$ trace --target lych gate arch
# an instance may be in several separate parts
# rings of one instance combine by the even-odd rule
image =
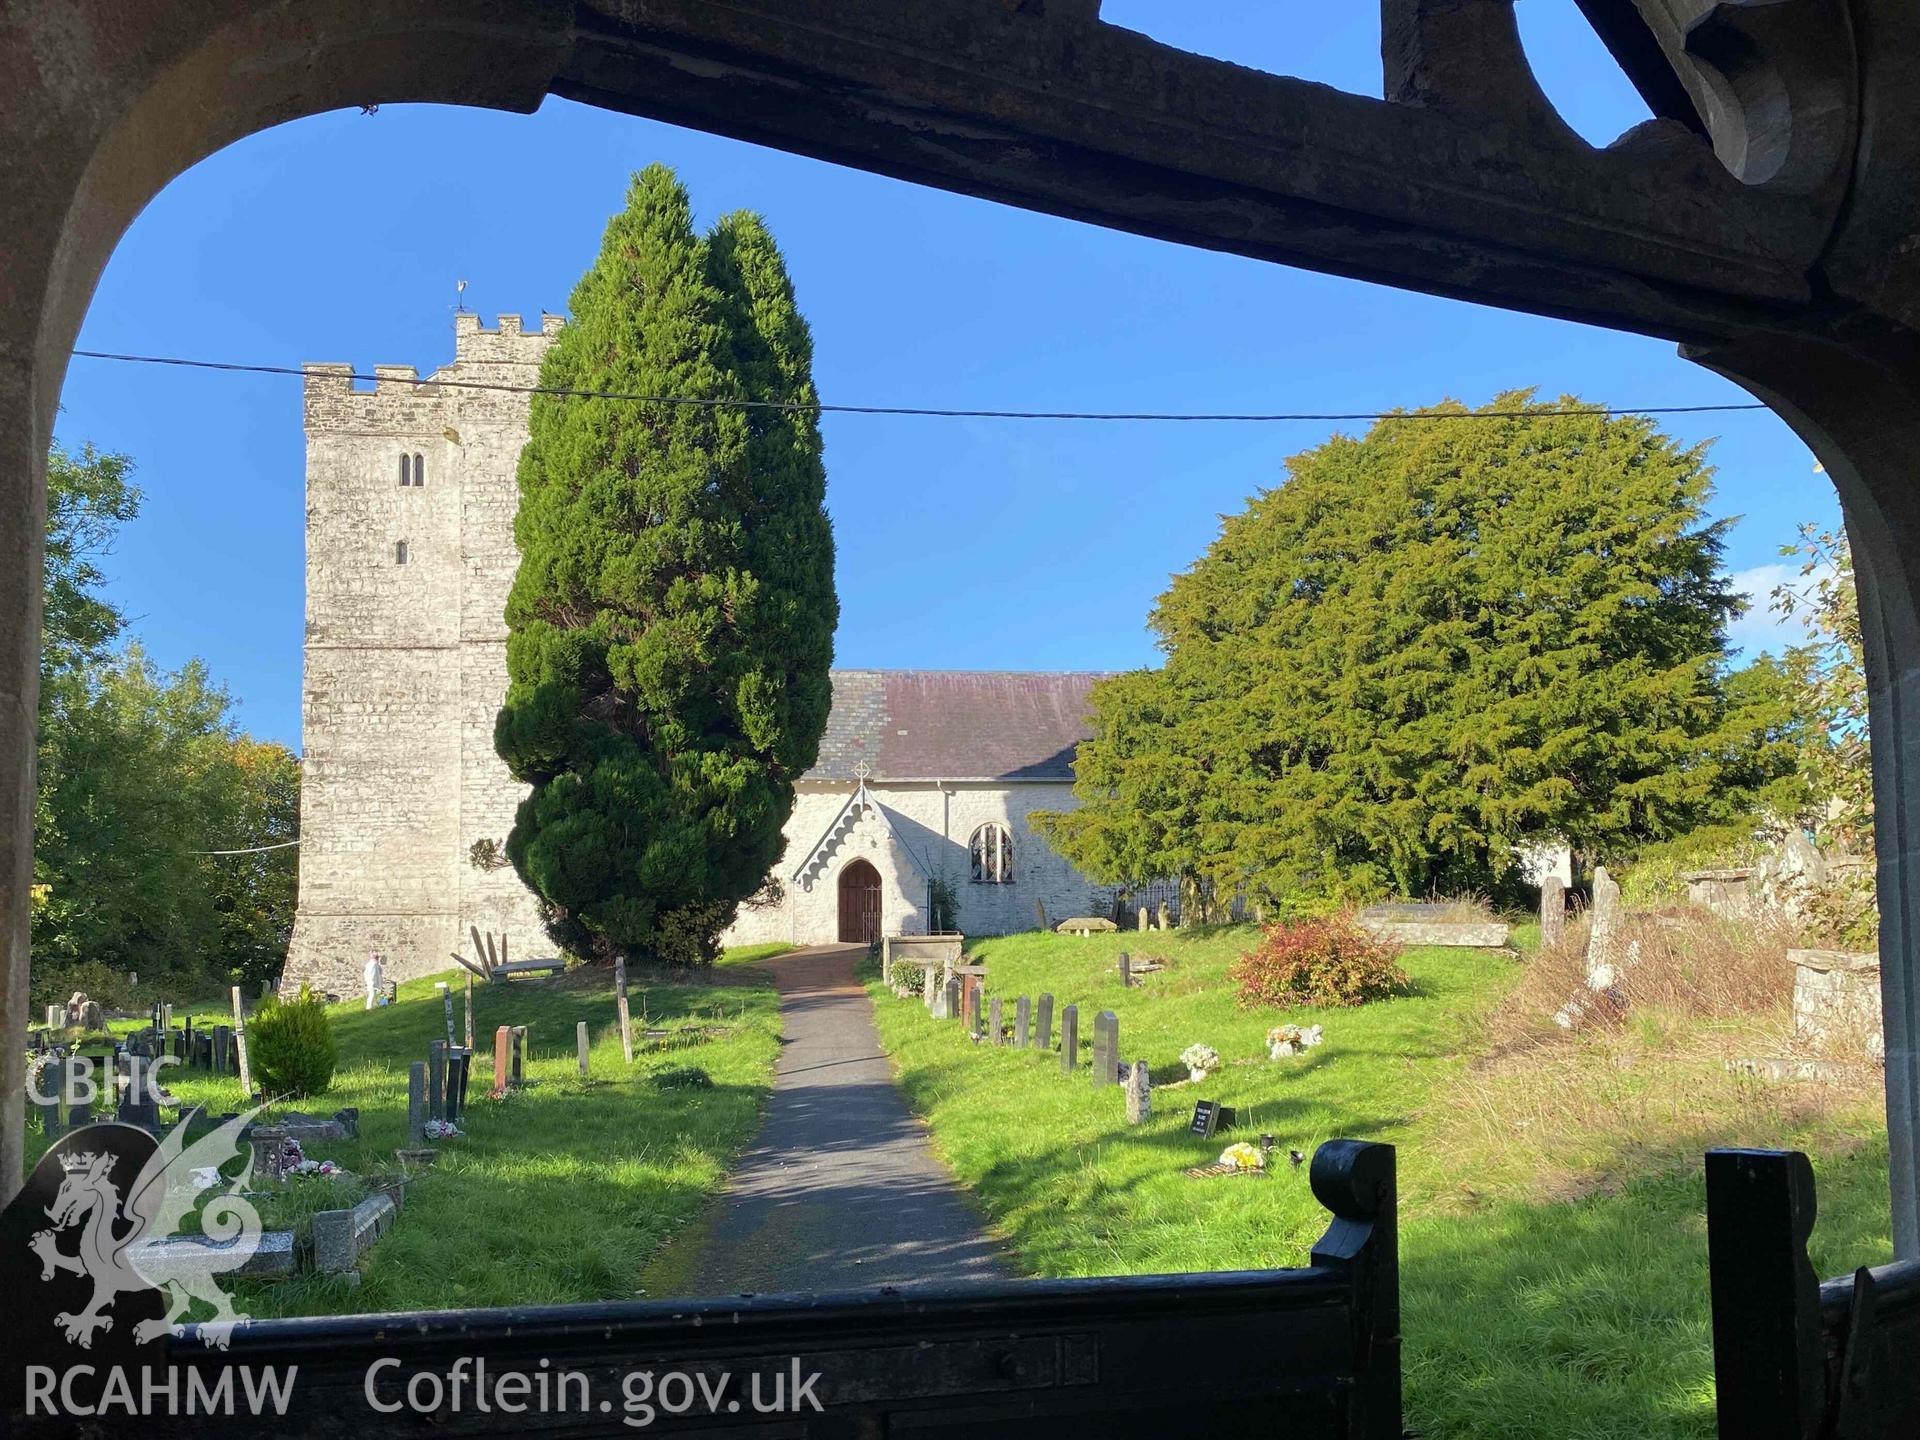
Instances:
[[[1920,521],[1920,251],[1907,242],[1920,231],[1920,15],[1908,0],[1714,6],[1671,0],[1579,0],[1658,118],[1602,151],[1571,137],[1532,84],[1513,30],[1512,0],[1383,0],[1384,101],[1370,100],[1189,55],[1099,22],[1097,0],[428,0],[71,0],[58,6],[13,0],[0,16],[0,668],[0,1087],[0,1187],[19,1184],[45,453],[69,351],[107,255],[133,217],[170,179],[223,144],[285,120],[347,105],[433,100],[531,112],[549,92],[1147,235],[1669,338],[1772,405],[1813,449],[1840,491],[1854,548],[1866,631],[1879,840],[1894,1245],[1901,1257],[1920,1260],[1915,1141],[1920,1115]],[[1377,1185],[1340,1201],[1355,1215],[1378,1213]]]

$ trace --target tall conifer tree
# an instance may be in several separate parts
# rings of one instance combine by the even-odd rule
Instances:
[[[535,395],[518,475],[520,567],[507,605],[510,690],[496,726],[496,746],[515,776],[533,785],[507,841],[508,858],[548,906],[556,940],[593,955],[645,954],[676,961],[711,959],[719,933],[780,857],[796,777],[814,762],[828,707],[832,636],[838,617],[821,445],[814,411]],[[599,257],[574,290],[571,318],[542,363],[543,387],[698,400],[812,403],[811,342],[776,246],[756,217],[731,216],[706,238],[695,236],[686,191],[658,164],[634,177],[625,209],[609,222]]]

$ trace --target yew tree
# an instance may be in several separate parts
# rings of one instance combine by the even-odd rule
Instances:
[[[710,959],[739,902],[756,891],[780,856],[796,778],[814,762],[826,718],[837,603],[809,335],[778,248],[757,215],[733,214],[698,236],[687,195],[670,170],[656,164],[633,178],[624,210],[610,219],[599,256],[573,292],[570,318],[542,362],[542,388],[646,399],[536,394],[518,473],[520,566],[507,604],[509,691],[496,725],[496,747],[516,777],[532,785],[506,843],[509,860],[545,903],[555,940],[588,956],[640,955],[680,962]]]
[[[1600,858],[1621,853],[1727,813],[1730,787],[1764,784],[1781,766],[1728,697],[1726,624],[1744,605],[1721,571],[1723,523],[1705,518],[1712,477],[1701,447],[1681,446],[1644,417],[1602,415],[1572,399],[1543,404],[1523,391],[1497,396],[1478,419],[1453,402],[1378,422],[1361,438],[1338,436],[1289,460],[1286,482],[1256,496],[1159,601],[1151,617],[1166,663],[1095,687],[1096,736],[1079,748],[1075,810],[1046,822],[1066,853],[1105,881],[1178,874],[1271,901],[1291,894],[1449,891],[1497,887],[1514,870],[1516,845],[1559,839]]]

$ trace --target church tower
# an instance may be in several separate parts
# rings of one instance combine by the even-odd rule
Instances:
[[[492,749],[493,724],[507,686],[504,606],[518,560],[513,535],[517,457],[527,438],[529,396],[524,391],[466,386],[532,386],[561,318],[547,315],[536,332],[506,314],[491,331],[465,313],[456,316],[456,359],[420,384],[412,366],[376,366],[373,389],[355,389],[346,364],[305,365],[307,540],[303,702],[303,768],[299,899],[284,982],[345,995],[356,991],[368,951],[384,953],[389,978],[403,979],[448,968],[470,925],[509,933],[517,955],[537,954],[546,944],[534,900],[510,867],[480,868],[470,859],[479,841],[502,847],[524,787],[515,783]]]

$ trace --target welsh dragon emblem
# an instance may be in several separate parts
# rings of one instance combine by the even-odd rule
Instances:
[[[252,1153],[239,1136],[258,1109],[233,1118],[189,1146],[185,1122],[176,1125],[144,1164],[125,1198],[112,1178],[116,1156],[102,1152],[74,1152],[59,1157],[64,1176],[46,1214],[53,1227],[34,1233],[29,1246],[41,1261],[43,1282],[64,1271],[93,1280],[92,1300],[78,1312],[61,1312],[53,1321],[69,1342],[91,1349],[96,1332],[110,1331],[115,1320],[108,1311],[121,1292],[151,1289],[164,1290],[169,1307],[164,1317],[138,1322],[133,1337],[142,1344],[173,1331],[193,1300],[202,1301],[216,1312],[198,1331],[206,1344],[226,1350],[234,1324],[248,1317],[235,1311],[216,1279],[245,1265],[258,1247],[262,1227],[259,1215],[244,1193],[252,1172]],[[178,1235],[182,1221],[197,1208],[206,1247],[184,1258],[157,1243]],[[233,1182],[222,1188],[218,1167],[243,1152],[247,1162]],[[77,1251],[62,1251],[60,1241],[72,1230],[79,1231]]]

